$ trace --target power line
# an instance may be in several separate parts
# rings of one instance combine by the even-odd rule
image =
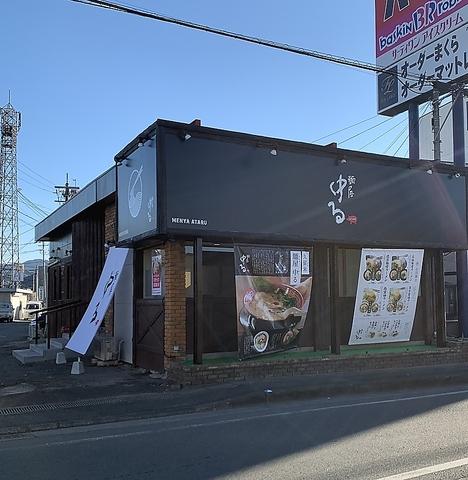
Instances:
[[[31,226],[31,228],[23,232],[20,233],[23,235],[24,235],[32,231],[33,229],[34,231],[36,227],[37,226],[33,225],[27,223],[22,220],[19,221],[23,222],[29,226]]]
[[[31,200],[19,190],[18,193],[20,199],[24,204],[37,213],[43,216],[46,216],[50,214],[50,213],[46,211],[37,204]]]
[[[51,190],[46,189],[33,183],[32,182],[27,180],[23,178],[19,178],[20,182],[24,182],[38,189],[46,192],[49,193],[55,194],[55,192]]]
[[[413,130],[410,130],[403,141],[398,148],[394,153],[393,156],[397,156],[396,155],[408,139],[410,134],[413,133]],[[427,105],[423,108],[425,109],[421,114],[418,119],[417,128],[419,128],[419,125],[421,121],[422,116],[424,115],[429,107],[429,104],[425,104]]]
[[[393,117],[390,117],[385,120],[358,133],[342,141],[338,142],[339,146],[340,145],[349,141],[357,137],[382,125],[389,122],[389,121],[393,120]]]
[[[32,224],[20,218],[19,221],[20,222],[32,228],[30,230],[35,229],[35,225]],[[27,232],[22,232],[25,233]]]
[[[250,36],[212,27],[206,25],[175,18],[131,6],[105,0],[70,0],[76,3],[98,7],[151,19],[217,35],[268,47],[313,58],[372,72],[379,73],[384,73],[398,77],[403,75],[397,72],[387,71],[385,69],[374,64],[344,57],[324,53],[283,43],[273,41],[258,37]],[[419,79],[419,75],[408,73],[405,78]],[[428,80],[427,84],[432,84]]]
[[[41,220],[38,220],[38,219],[31,216],[21,211],[19,211],[19,214],[24,216],[25,217],[34,221],[38,222]]]
[[[55,183],[40,174],[31,168],[23,162],[19,160],[18,161],[19,165],[20,164],[28,170],[39,177],[45,181],[50,185],[54,185],[52,184]]]
[[[405,133],[407,131],[407,127],[405,126],[397,135],[394,139],[384,151],[383,153],[384,155],[388,153],[390,150],[396,143]]]
[[[402,120],[387,130],[382,134],[372,140],[365,145],[360,148],[360,150],[362,150],[389,133],[403,123],[407,121],[407,119],[404,119]]]
[[[19,199],[19,200],[23,206],[29,209],[32,213],[34,215],[38,216],[41,220],[36,220],[39,221],[40,221],[45,218],[47,215],[42,212],[39,211],[34,209],[20,198]]]
[[[373,116],[368,118],[364,120],[362,120],[352,125],[348,126],[336,131],[329,134],[321,137],[312,141],[312,143],[315,143],[320,141],[326,138],[330,137],[347,130],[367,122],[373,119],[378,117],[380,115],[375,115]]]
[[[31,201],[20,191],[18,191],[19,200],[26,206],[36,213],[42,216],[45,216],[49,214],[41,209]]]
[[[52,186],[42,180],[37,178],[25,171],[20,168],[18,168],[18,171],[23,175],[25,175],[32,180],[38,184],[42,185],[46,187]]]
[[[436,140],[440,140],[440,137],[442,130],[444,127],[451,113],[456,102],[459,98],[462,93],[463,93],[463,89],[460,89],[457,94],[455,98],[452,102],[449,110],[447,113],[443,122],[439,129],[439,132],[437,133]]]

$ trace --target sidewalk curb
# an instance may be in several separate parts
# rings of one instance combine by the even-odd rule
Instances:
[[[431,378],[427,376],[418,376],[416,371],[406,375],[378,381],[363,382],[364,378],[369,372],[360,372],[361,376],[358,380],[345,382],[337,381],[323,385],[302,385],[298,387],[272,387],[272,392],[267,401],[264,391],[269,382],[278,379],[266,377],[253,384],[235,384],[242,388],[255,388],[255,390],[234,395],[223,400],[203,402],[188,404],[190,397],[185,397],[183,405],[166,408],[162,411],[160,405],[155,405],[154,410],[143,412],[138,411],[138,401],[147,401],[154,398],[163,399],[161,393],[139,393],[132,395],[123,395],[123,399],[136,407],[124,414],[110,414],[94,419],[74,419],[13,426],[0,428],[0,438],[8,435],[30,433],[39,431],[118,422],[120,421],[137,420],[212,411],[263,404],[328,397],[348,394],[369,393],[397,392],[411,388],[427,388],[455,386],[468,388],[468,372],[437,375]]]

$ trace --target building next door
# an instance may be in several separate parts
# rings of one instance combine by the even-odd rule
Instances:
[[[152,248],[137,252],[135,272],[136,276],[135,287],[135,312],[134,335],[134,365],[150,370],[159,371],[164,370],[164,314],[163,287],[164,283],[163,266],[164,250]]]

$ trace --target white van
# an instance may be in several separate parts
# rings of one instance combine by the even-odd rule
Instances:
[[[23,311],[23,319],[26,320],[34,320],[36,317],[35,313],[43,308],[43,303],[40,301],[31,301],[27,302],[25,307]]]

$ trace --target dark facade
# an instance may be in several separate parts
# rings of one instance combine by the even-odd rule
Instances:
[[[329,350],[337,354],[348,341],[352,323],[361,247],[397,248],[422,248],[425,252],[421,283],[411,341],[444,346],[446,337],[443,286],[443,253],[467,248],[465,169],[428,162],[418,162],[225,131],[158,120],[117,155],[118,225],[120,245],[134,248],[135,302],[135,329],[145,326],[146,341],[134,344],[136,361],[148,368],[163,369],[188,358],[198,363],[215,355],[235,356],[237,348],[237,319],[235,298],[233,246],[237,243],[300,245],[312,249],[314,283],[311,303],[299,347],[305,350]],[[161,252],[165,256],[163,290],[152,295],[150,284],[151,257]],[[355,179],[353,195],[343,192],[343,198],[338,201],[339,178]],[[143,170],[156,171],[155,183],[129,180]],[[156,225],[149,220],[147,204],[156,212]],[[139,198],[137,208],[130,212],[129,202]],[[128,198],[125,193],[132,190],[133,198]],[[152,358],[144,353],[152,349]]]
[[[49,305],[72,301],[80,304],[53,319],[57,334],[74,328],[92,295],[104,262],[107,243],[132,249],[127,267],[115,295],[114,304],[106,318],[105,329],[125,342],[125,361],[153,370],[176,369],[182,365],[203,363],[207,359],[223,356],[235,360],[238,342],[234,261],[234,245],[241,243],[302,247],[312,252],[313,287],[308,315],[298,343],[299,351],[327,351],[338,354],[348,344],[353,318],[361,248],[424,248],[424,260],[411,343],[445,346],[447,329],[444,310],[444,253],[467,249],[466,170],[447,165],[389,157],[205,128],[198,125],[158,121],[140,134],[115,157],[114,188],[106,189],[97,180],[90,200],[81,208],[72,209],[67,218],[49,218],[36,235],[37,239],[57,239],[71,234],[73,254],[52,264],[49,270]],[[342,189],[342,179],[347,179],[347,189]]]

